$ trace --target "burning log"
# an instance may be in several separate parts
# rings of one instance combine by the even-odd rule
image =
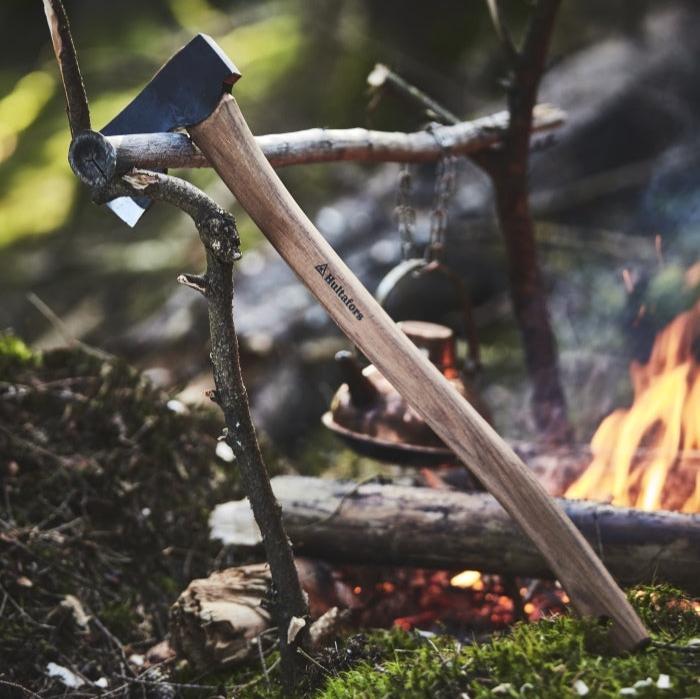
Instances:
[[[528,577],[551,578],[552,574],[541,555],[492,496],[485,493],[468,493],[370,483],[360,485],[350,482],[290,476],[273,478],[274,492],[282,507],[285,526],[298,554],[343,563],[377,564],[453,570],[469,568],[486,572]],[[597,503],[562,499],[560,503],[618,581],[623,584],[669,582],[694,594],[700,592],[700,516],[666,512],[649,512]],[[247,504],[244,500],[218,505],[211,516],[212,537],[234,545],[255,545],[261,540]]]

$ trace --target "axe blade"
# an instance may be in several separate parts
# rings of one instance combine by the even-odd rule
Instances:
[[[199,34],[170,58],[139,94],[110,122],[100,132],[106,136],[163,132],[194,125],[204,120],[214,111],[224,92],[228,92],[241,75],[237,68],[210,36]],[[108,208],[133,228],[150,204],[148,197],[121,197],[108,203]]]

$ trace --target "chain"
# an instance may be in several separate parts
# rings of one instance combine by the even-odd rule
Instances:
[[[438,162],[435,189],[434,203],[430,221],[430,237],[426,252],[426,258],[427,262],[440,261],[444,252],[449,203],[456,186],[456,171],[457,157],[446,152]]]
[[[407,163],[402,163],[400,170],[397,189],[397,195],[395,212],[401,244],[401,249],[402,259],[409,259],[416,256],[416,246],[414,232],[414,228],[416,217],[415,211],[411,204],[412,179],[411,166]]]

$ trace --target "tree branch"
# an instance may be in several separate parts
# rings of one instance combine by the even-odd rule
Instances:
[[[367,83],[374,92],[378,92],[383,89],[389,88],[423,108],[431,119],[437,117],[438,121],[444,124],[459,124],[460,119],[417,87],[411,84],[383,64],[376,64],[367,78]]]
[[[506,144],[518,158],[519,163],[524,160],[526,167],[529,148],[529,138],[539,84],[545,68],[555,21],[561,0],[539,0],[535,6],[528,24],[522,48],[514,65],[514,79],[508,90],[508,103],[510,117],[505,138]]]
[[[233,451],[243,485],[259,528],[264,534],[264,546],[273,584],[274,597],[271,601],[272,613],[279,631],[282,677],[288,691],[298,683],[305,665],[304,656],[296,651],[307,642],[306,630],[289,643],[287,631],[294,616],[308,621],[308,606],[297,575],[291,545],[282,524],[281,511],[272,492],[268,473],[258,443],[240,367],[238,343],[232,311],[234,290],[233,283],[233,263],[240,258],[240,241],[233,216],[219,206],[203,192],[187,181],[161,173],[135,170],[93,192],[93,199],[99,204],[121,196],[145,196],[172,204],[187,213],[193,220],[206,251],[207,266],[204,275],[181,274],[178,281],[202,293],[207,298],[211,341],[211,357],[216,389],[210,396],[222,409],[226,421],[225,439]]]
[[[501,142],[508,125],[508,112],[501,112],[473,121],[460,122],[452,126],[435,127],[432,132],[422,131],[411,133],[374,131],[361,128],[345,129],[328,129],[318,128],[289,133],[264,135],[255,137],[273,167],[339,161],[386,162],[425,162],[436,161],[444,154],[438,142],[448,144],[455,155],[470,155],[488,149]],[[107,141],[114,148],[116,172],[125,172],[134,167],[153,169],[209,167],[209,163],[186,134],[178,133],[156,133],[107,137]],[[532,131],[543,131],[557,128],[565,121],[565,113],[554,106],[543,104],[535,107]]]
[[[567,441],[572,434],[567,415],[566,401],[560,380],[556,339],[550,322],[546,293],[538,258],[534,224],[530,208],[528,175],[531,127],[534,107],[540,82],[545,66],[556,14],[562,0],[538,0],[532,12],[522,47],[512,67],[513,72],[507,94],[510,117],[500,150],[490,152],[485,164],[494,186],[497,211],[506,246],[512,305],[522,338],[526,364],[533,386],[532,406],[536,425],[544,437],[557,442]]]
[[[508,29],[503,20],[499,0],[486,0],[489,12],[494,28],[503,48],[507,61],[513,66],[518,62],[519,55]]]
[[[44,0],[44,7],[50,31],[54,51],[59,67],[65,94],[67,115],[72,137],[84,130],[90,129],[91,124],[87,97],[67,16],[61,0]]]

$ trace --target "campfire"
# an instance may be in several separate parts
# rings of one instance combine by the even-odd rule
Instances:
[[[508,518],[491,496],[458,477],[455,465],[417,469],[414,487],[404,489],[382,484],[356,487],[311,479],[275,479],[275,490],[287,515],[286,525],[311,570],[323,559],[332,562],[324,576],[327,585],[314,588],[313,598],[325,608],[338,604],[351,609],[352,624],[359,628],[382,626],[448,632],[464,638],[503,628],[519,620],[531,621],[566,612],[570,599],[545,566],[531,557],[524,561],[518,531],[501,529]],[[697,571],[697,555],[691,552],[697,525],[665,510],[686,513],[700,512],[700,429],[695,410],[700,409],[700,303],[678,316],[657,335],[648,361],[629,366],[635,397],[630,407],[616,410],[602,421],[591,443],[593,460],[565,493],[562,503],[572,520],[585,532],[587,522],[595,521],[595,533],[588,540],[603,550],[606,564],[618,579],[629,585],[653,580],[656,575],[684,586]],[[235,517],[221,512],[221,522],[235,521],[239,534],[242,514],[234,506]],[[453,531],[471,532],[461,549],[455,544]],[[367,529],[367,522],[393,522],[384,532]],[[435,524],[431,514],[437,509],[445,513],[446,525]],[[339,542],[363,540],[362,548]],[[219,530],[222,540],[237,541]]]
[[[657,335],[647,363],[632,362],[630,369],[634,398],[631,407],[617,409],[602,421],[592,440],[592,461],[565,493],[565,498],[593,500],[644,511],[669,510],[688,513],[700,512],[700,424],[696,418],[700,409],[700,378],[698,367],[700,352],[700,308],[699,304],[679,315]],[[545,615],[562,612],[570,600],[558,584],[536,578],[496,575],[469,569],[459,572],[400,569],[375,571],[375,577],[354,585],[357,569],[345,568],[343,578],[353,589],[357,606],[363,609],[367,621],[406,628],[446,625],[474,631],[501,627],[520,619],[535,621]],[[428,487],[443,489],[447,486],[433,470],[422,469],[422,477]]]
[[[634,360],[629,367],[634,397],[631,407],[617,409],[602,421],[591,441],[592,461],[581,475],[566,491],[565,496],[572,499],[591,499],[647,511],[666,510],[693,513],[700,511],[700,364],[700,301],[691,309],[680,314],[657,335],[648,361],[643,364]],[[450,584],[454,587],[479,591],[494,578],[473,570],[466,570],[450,578]],[[528,599],[527,588],[520,588],[524,614],[533,621],[543,615],[543,607]],[[560,601],[565,604],[569,599],[561,592]]]
[[[700,353],[700,302],[690,310],[679,315],[657,335],[647,364],[633,362],[629,368],[635,399],[629,408],[616,410],[603,420],[590,443],[594,458],[586,470],[566,491],[566,497],[595,499],[649,511],[663,509],[692,513],[700,512],[700,423],[698,419],[700,407],[700,376],[698,360]]]

